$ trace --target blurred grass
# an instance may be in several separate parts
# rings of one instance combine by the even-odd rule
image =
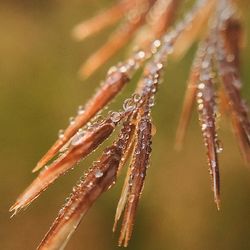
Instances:
[[[106,40],[109,30],[91,38],[83,43],[76,43],[71,40],[70,35],[71,28],[78,22],[89,17],[112,3],[108,0],[36,1],[13,1],[1,0],[0,5],[0,104],[1,122],[0,145],[1,162],[0,201],[0,249],[9,250],[27,250],[35,248],[49,227],[75,182],[97,154],[91,156],[76,169],[60,180],[54,185],[25,211],[13,219],[9,219],[8,208],[18,195],[34,177],[31,170],[39,158],[53,142],[59,129],[66,126],[68,117],[74,114],[78,105],[84,103],[98,85],[108,67],[122,58],[126,50],[120,53],[88,80],[82,83],[76,77],[77,70],[86,57]],[[195,114],[193,117],[183,151],[178,153],[173,150],[174,137],[185,89],[185,84],[195,48],[194,46],[181,62],[171,62],[167,70],[165,80],[157,97],[157,104],[154,109],[154,122],[158,128],[154,138],[151,165],[138,212],[133,238],[128,248],[136,250],[191,249],[239,249],[244,250],[250,249],[249,229],[250,215],[250,173],[241,160],[237,146],[231,132],[228,120],[224,118],[221,122],[220,136],[224,143],[224,150],[221,156],[222,196],[222,211],[217,213],[212,197],[204,150]],[[69,244],[67,250],[89,249],[94,250],[116,249],[117,238],[111,232],[114,215],[122,183],[121,178],[115,187],[107,193],[93,206]],[[250,80],[249,63],[250,46],[248,42],[243,54],[242,76],[245,83],[243,94],[250,103]],[[118,102],[127,96],[131,87],[118,97]],[[246,11],[245,25],[249,31],[250,21]]]

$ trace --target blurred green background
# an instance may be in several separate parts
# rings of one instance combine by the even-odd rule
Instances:
[[[18,195],[30,182],[35,176],[30,172],[40,157],[54,141],[60,128],[66,127],[69,117],[75,114],[77,106],[84,103],[97,87],[110,65],[126,57],[127,51],[123,50],[92,77],[85,81],[78,81],[77,70],[82,62],[105,41],[113,27],[79,44],[72,40],[70,34],[72,27],[80,21],[90,17],[103,8],[111,5],[113,1],[103,0],[42,0],[0,0],[0,106],[1,122],[0,145],[0,250],[24,250],[35,249],[49,227],[74,184],[94,158],[98,157],[98,152],[88,158],[76,169],[60,179],[24,212],[10,220],[8,209]],[[178,153],[173,150],[174,139],[185,88],[185,84],[195,49],[195,45],[181,62],[170,62],[166,74],[164,84],[161,85],[153,115],[157,131],[153,143],[153,151],[145,187],[138,211],[134,233],[128,249],[139,250],[228,249],[250,249],[250,170],[243,164],[228,118],[222,118],[219,133],[224,145],[224,150],[220,157],[220,162],[222,189],[222,211],[217,213],[210,188],[210,181],[207,169],[205,151],[203,146],[196,115],[193,116],[183,151]],[[112,223],[123,180],[121,177],[116,186],[98,200],[87,215],[68,245],[67,249],[76,250],[85,249],[96,250],[117,249],[117,235],[112,234]],[[250,44],[248,39],[243,53],[242,77],[245,83],[243,94],[250,103]],[[123,99],[128,96],[135,83],[131,83],[117,99],[117,104],[113,107],[119,107]],[[246,9],[244,24],[249,31],[250,21]],[[247,1],[242,1],[245,10],[248,6]]]

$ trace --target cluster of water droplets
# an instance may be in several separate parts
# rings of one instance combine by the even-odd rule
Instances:
[[[250,119],[248,107],[245,100],[240,96],[240,91],[242,87],[242,84],[237,66],[235,60],[236,59],[234,55],[229,53],[226,49],[225,41],[221,35],[217,40],[216,49],[216,54],[218,63],[219,71],[224,83],[226,93],[230,100],[229,104],[231,107],[234,114],[245,132],[247,137],[248,143],[250,142]],[[218,14],[217,24],[218,33],[225,30],[226,25],[228,20],[233,17],[236,12],[235,6],[231,3],[229,3],[224,0],[220,4],[220,8],[218,12],[223,14]]]
[[[191,10],[191,11],[187,13],[181,21],[179,21],[173,29],[165,35],[160,43],[162,45],[160,49],[155,55],[156,62],[157,61],[162,62],[166,60],[167,56],[173,53],[174,49],[174,44],[177,39],[182,33],[185,30],[190,28],[196,14],[205,3],[206,5],[206,1],[202,0],[201,0],[197,2],[197,3]]]
[[[146,174],[147,169],[149,166],[149,159],[151,151],[151,146],[152,140],[151,142],[152,137],[151,132],[151,122],[149,119],[147,114],[144,115],[140,121],[138,125],[137,134],[137,142],[135,146],[133,158],[131,168],[131,173],[129,178],[129,182],[130,190],[133,186],[137,185],[141,185],[141,187],[140,193],[142,190],[142,184],[144,181]],[[133,193],[129,193],[131,194],[128,197],[128,202],[133,202],[135,197]],[[139,180],[142,179],[142,182]],[[139,195],[141,194],[137,194],[135,195]]]
[[[62,215],[64,219],[67,220],[75,213],[78,208],[79,210],[79,205],[85,194],[91,191],[94,186],[96,185],[95,180],[103,177],[104,173],[102,169],[102,164],[101,160],[96,160],[98,161],[93,162],[92,167],[88,169],[73,188],[72,192],[68,198],[64,201],[66,202],[62,209],[59,212],[58,220]],[[113,152],[111,148],[107,148],[104,152],[105,155],[110,155],[111,157],[115,157],[115,152]],[[113,182],[110,184],[112,185],[115,183]],[[118,155],[117,157],[118,161],[120,158],[118,159]]]
[[[146,69],[148,72],[147,76],[144,79],[144,93],[151,93],[152,96],[157,90],[159,82],[159,75],[168,56],[173,53],[174,44],[177,39],[181,33],[191,25],[194,18],[195,14],[199,9],[205,2],[200,0],[197,5],[183,18],[183,20],[178,23],[173,30],[169,32],[164,36],[162,40],[155,40],[151,46],[151,51],[153,55],[154,53],[154,58],[152,62],[148,64]],[[154,102],[152,97],[150,102],[152,107]]]
[[[128,59],[124,62],[121,62],[116,65],[117,66],[112,66],[108,71],[108,76],[114,75],[114,73],[120,73],[124,74],[129,77],[131,77],[134,72],[138,69],[141,64],[141,63],[145,61],[149,55],[143,50],[138,50]]]
[[[213,46],[214,44],[208,41],[200,47],[198,51],[198,55],[200,64],[200,70],[199,83],[197,84],[197,88],[196,99],[198,107],[199,115],[199,119],[201,124],[201,128],[204,140],[205,146],[208,146],[207,140],[212,136],[213,136],[214,143],[217,154],[218,153],[222,152],[223,149],[222,144],[218,138],[217,131],[218,108],[217,107],[215,89],[214,91],[215,85],[214,79],[216,74],[213,71],[212,66]]]
[[[123,126],[120,133],[119,134],[118,141],[117,139],[116,146],[119,148],[123,151],[123,153],[125,152],[128,146],[130,137],[132,136],[131,131],[132,133],[132,125],[129,121],[125,121],[123,124]]]

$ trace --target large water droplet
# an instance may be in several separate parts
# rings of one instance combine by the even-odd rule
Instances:
[[[75,146],[80,144],[82,142],[82,138],[83,138],[85,133],[82,131],[79,132],[73,137],[71,141],[71,145]]]
[[[123,105],[124,112],[125,111],[130,111],[134,110],[136,106],[132,98],[130,98],[126,100],[125,101]]]

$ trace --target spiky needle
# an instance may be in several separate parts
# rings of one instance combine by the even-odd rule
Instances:
[[[72,119],[65,132],[60,132],[58,140],[54,144],[38,163],[34,171],[42,169],[40,173],[27,189],[20,195],[10,210],[15,214],[21,209],[26,207],[34,200],[59,177],[71,169],[79,162],[86,157],[105,141],[116,129],[121,128],[118,137],[102,154],[73,189],[72,193],[37,249],[43,250],[63,249],[86,213],[99,196],[114,185],[121,170],[130,161],[121,195],[117,207],[113,231],[115,231],[119,220],[123,214],[121,229],[118,244],[122,246],[127,246],[132,234],[137,208],[144,184],[150,157],[153,130],[151,110],[154,105],[155,95],[158,89],[168,57],[175,51],[174,56],[179,58],[196,39],[201,39],[191,71],[180,122],[177,132],[177,148],[181,147],[193,106],[197,103],[198,114],[211,177],[215,203],[220,209],[220,184],[218,154],[223,150],[217,134],[218,113],[217,100],[220,95],[217,94],[217,85],[222,82],[224,99],[231,112],[231,116],[234,129],[242,153],[246,161],[250,162],[250,122],[248,110],[245,102],[240,95],[241,88],[239,54],[240,48],[241,26],[236,14],[236,8],[230,0],[211,1],[199,0],[191,10],[177,24],[174,28],[164,35],[164,31],[170,27],[181,0],[137,0],[135,5],[132,0],[122,0],[115,6],[87,22],[83,22],[74,29],[74,36],[80,40],[116,22],[126,13],[126,22],[112,36],[111,40],[89,59],[88,66],[84,66],[83,72],[88,75],[94,71],[116,51],[125,45],[136,32],[143,35],[147,31],[148,36],[143,38],[138,35],[135,39],[140,44],[142,48],[133,53],[128,59],[110,69],[103,83],[96,93],[84,107],[80,106],[76,118]],[[111,111],[105,118],[101,118],[98,114],[123,88],[133,77],[138,68],[143,68],[142,76],[132,96],[124,101],[122,111]],[[207,25],[207,29],[202,28]]]

